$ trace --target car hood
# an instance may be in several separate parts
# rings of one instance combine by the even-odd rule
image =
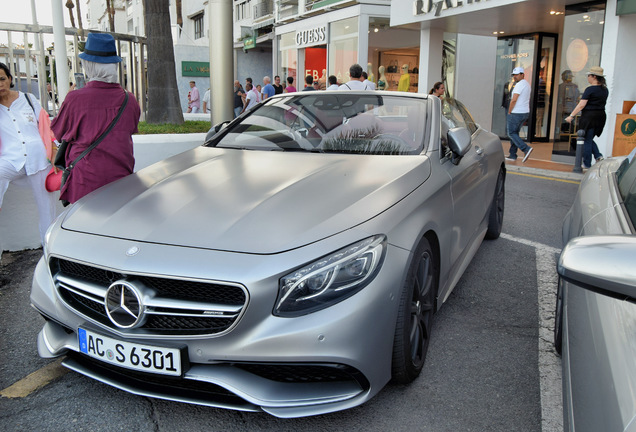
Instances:
[[[62,229],[136,241],[248,253],[269,254],[292,249],[317,241],[365,222],[400,201],[426,180],[430,173],[430,163],[427,156],[388,156],[325,154],[253,151],[199,147],[153,165],[96,191],[74,205],[63,222]]]

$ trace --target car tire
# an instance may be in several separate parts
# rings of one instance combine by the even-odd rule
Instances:
[[[423,367],[430,341],[437,288],[438,273],[436,261],[432,248],[428,240],[424,238],[417,247],[402,291],[395,331],[392,364],[392,378],[395,383],[406,384],[411,382],[418,377]]]
[[[489,221],[485,238],[491,240],[499,238],[501,231],[503,222],[505,202],[505,175],[503,170],[500,170],[498,176],[493,199],[489,213]]]
[[[563,281],[559,276],[556,297],[555,321],[554,326],[554,344],[555,350],[560,356],[562,353],[562,348],[563,336],[562,332],[563,328],[563,286],[562,288]]]

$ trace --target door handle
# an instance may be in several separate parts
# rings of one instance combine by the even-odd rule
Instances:
[[[484,151],[481,147],[477,146],[476,145],[475,150],[476,154],[478,155],[482,155]]]

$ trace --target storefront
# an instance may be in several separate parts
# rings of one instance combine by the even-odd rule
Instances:
[[[551,144],[553,161],[573,163],[576,140],[576,123],[571,125],[564,121],[576,105],[588,84],[586,73],[593,65],[604,68],[610,95],[606,107],[607,125],[597,142],[603,154],[612,155],[614,124],[625,100],[636,100],[636,89],[628,71],[633,71],[636,59],[624,54],[632,51],[630,41],[636,40],[636,1],[630,0],[537,2],[530,0],[488,0],[431,2],[418,0],[392,0],[391,26],[409,28],[416,24],[420,30],[419,59],[419,91],[424,92],[435,81],[440,69],[450,95],[464,101],[482,126],[505,138],[506,106],[512,68],[520,66],[526,70],[525,77],[532,89],[530,118],[521,132],[528,141]],[[451,51],[456,57],[453,67],[439,67]],[[447,49],[454,35],[456,43],[451,50]]]
[[[300,91],[304,86],[304,77],[310,75],[325,87],[328,75],[336,76],[340,84],[349,81],[349,67],[355,63],[361,64],[368,74],[369,78],[385,90],[397,90],[400,79],[404,74],[408,75],[408,91],[415,92],[419,90],[418,82],[419,54],[419,31],[411,29],[389,28],[389,6],[367,5],[357,5],[347,8],[329,12],[313,17],[278,26],[276,30],[276,42],[278,49],[274,50],[274,68],[281,77],[281,81],[290,76],[294,78],[294,84]]]
[[[538,34],[498,38],[494,87],[493,121],[491,130],[502,138],[506,138],[506,114],[511,90],[514,83],[510,72],[516,67],[523,67],[525,78],[531,85],[531,109],[529,121],[520,133],[523,138],[533,142],[544,142],[548,141],[551,119],[552,105],[550,97],[553,93],[555,68],[557,52],[556,47],[558,36],[553,34],[543,34]]]

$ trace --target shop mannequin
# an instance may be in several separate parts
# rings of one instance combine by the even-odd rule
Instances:
[[[374,83],[376,83],[376,79],[374,74],[373,73],[372,63],[368,63],[367,66],[367,68],[368,80]]]
[[[320,86],[320,90],[325,90],[327,86],[327,82],[326,69],[323,69],[322,71],[322,75],[318,80]]]
[[[407,92],[409,91],[410,83],[410,76],[408,72],[408,66],[409,65],[405,64],[401,67],[402,74],[399,80],[398,87],[397,91],[402,91]]]
[[[383,66],[379,66],[379,79],[377,83],[377,89],[380,90],[385,90],[387,83],[387,79],[385,75],[385,67]]]

